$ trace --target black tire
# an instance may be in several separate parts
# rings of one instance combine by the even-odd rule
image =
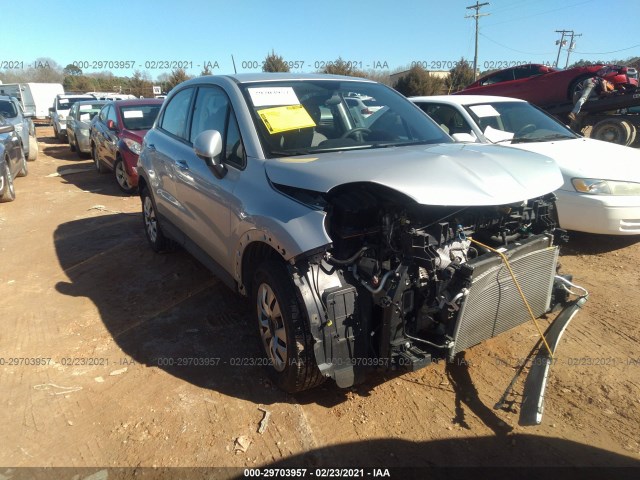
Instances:
[[[39,152],[39,148],[38,143],[35,137],[31,136],[29,138],[29,151],[27,160],[30,161],[35,161],[37,158]]]
[[[628,122],[617,119],[612,119],[610,120],[602,120],[594,125],[590,133],[591,138],[627,146],[632,138],[631,126]]]
[[[7,160],[4,164],[4,168],[2,172],[0,172],[1,177],[0,180],[0,203],[12,202],[16,198],[14,185],[13,184],[13,180],[10,173]]]
[[[140,195],[142,203],[142,218],[146,237],[152,249],[158,253],[169,252],[175,250],[175,243],[164,235],[160,226],[157,216],[155,203],[147,188],[143,188]]]
[[[24,153],[24,151],[21,147],[21,154],[20,169],[17,174],[17,177],[24,177],[28,175],[28,169],[27,160]]]
[[[114,173],[117,183],[119,187],[124,193],[131,194],[136,193],[137,189],[137,186],[132,186],[128,175],[124,163],[120,157],[117,157],[114,167]]]
[[[255,303],[257,325],[260,343],[269,363],[268,370],[275,384],[284,391],[294,393],[315,387],[326,381],[316,363],[313,347],[313,338],[311,334],[307,317],[295,294],[295,287],[283,262],[269,259],[256,270],[252,285],[252,297]]]
[[[108,169],[100,160],[97,153],[95,144],[91,144],[91,152],[94,163],[96,169],[99,173],[103,174],[108,172]]]
[[[76,147],[74,143],[72,142],[70,136],[69,138],[69,147],[71,152],[76,152]]]

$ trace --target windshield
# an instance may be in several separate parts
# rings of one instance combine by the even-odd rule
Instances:
[[[77,102],[90,100],[90,98],[84,97],[69,97],[67,98],[56,98],[56,104],[57,110],[66,110],[70,109],[73,104]]]
[[[125,130],[126,129],[131,130],[150,130],[160,110],[161,104],[154,104],[152,105],[138,105],[125,107],[121,107],[121,113]]]
[[[326,80],[288,80],[279,82],[252,83],[243,86],[245,97],[251,108],[257,131],[267,155],[272,157],[300,155],[316,152],[371,148],[380,148],[414,144],[447,143],[453,142],[439,127],[406,99],[392,89],[380,84],[356,81]],[[353,102],[355,96],[373,101],[378,108],[375,112],[352,107],[347,101]]]
[[[494,102],[464,106],[465,108],[488,140],[495,143],[500,142],[520,143],[529,142],[537,142],[577,138],[575,134],[555,119],[527,102]]]
[[[0,100],[0,113],[6,118],[14,118],[19,114],[12,101]]]

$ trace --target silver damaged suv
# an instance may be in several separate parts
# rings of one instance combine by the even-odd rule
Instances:
[[[436,359],[452,359],[460,352],[527,321],[533,321],[558,306],[566,307],[551,325],[562,324],[545,338],[543,355],[550,357],[561,332],[586,298],[570,299],[565,278],[557,275],[558,244],[566,237],[557,227],[553,192],[563,181],[555,162],[533,153],[489,145],[455,143],[418,108],[394,90],[375,82],[357,78],[314,74],[247,74],[243,75],[202,77],[179,84],[168,96],[152,130],[146,135],[138,166],[144,225],[149,244],[156,251],[171,250],[176,244],[186,248],[232,288],[249,297],[254,306],[256,329],[276,383],[288,392],[302,391],[332,377],[340,388],[356,384],[373,368],[422,368]],[[382,107],[368,117],[354,116],[345,99],[354,94],[374,99]],[[530,408],[536,422],[541,414],[541,400]],[[535,387],[543,393],[543,379]]]

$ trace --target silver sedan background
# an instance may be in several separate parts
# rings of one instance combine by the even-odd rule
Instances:
[[[67,117],[67,134],[71,152],[75,151],[80,155],[88,156],[91,152],[90,139],[90,123],[93,118],[108,101],[103,101],[94,100],[90,101],[81,101],[73,104]]]

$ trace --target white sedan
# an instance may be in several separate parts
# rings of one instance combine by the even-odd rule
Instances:
[[[453,95],[449,96],[430,96],[410,98],[451,136],[461,142],[500,143],[511,147],[543,154],[554,159],[561,168],[564,179],[564,185],[555,192],[558,198],[557,207],[561,227],[570,230],[599,234],[640,235],[640,151],[629,147],[581,137],[541,110],[522,100],[504,97],[490,96]]]

